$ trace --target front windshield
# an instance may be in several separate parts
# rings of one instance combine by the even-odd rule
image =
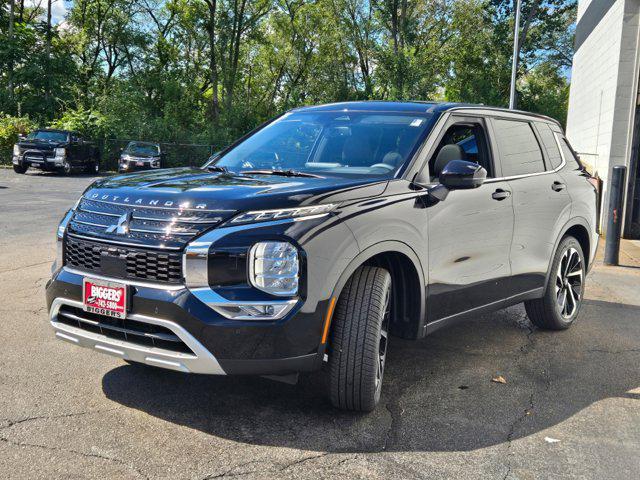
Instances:
[[[29,134],[28,133],[27,140],[41,140],[55,142],[65,142],[67,139],[67,135],[65,132],[47,131],[36,131]]]
[[[125,150],[125,153],[133,155],[148,155],[150,156],[155,155],[159,155],[159,146],[152,144],[129,143]]]
[[[236,172],[256,170],[291,170],[319,175],[358,176],[373,176],[390,177],[401,168],[415,151],[432,126],[433,115],[428,113],[345,112],[334,111],[330,112],[295,112],[286,115],[263,128],[218,159],[214,165]]]

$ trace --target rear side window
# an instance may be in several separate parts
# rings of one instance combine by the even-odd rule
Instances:
[[[560,140],[560,144],[562,149],[562,153],[567,163],[567,167],[571,169],[583,169],[583,166],[571,147],[570,147],[566,138],[562,137]]]
[[[494,122],[496,139],[500,153],[502,168],[502,175],[506,177],[518,175],[522,175],[543,172],[545,169],[543,157],[539,144],[536,138],[531,125],[527,122],[511,120],[495,119]]]
[[[557,168],[562,164],[562,159],[555,136],[548,124],[540,122],[536,122],[537,129],[540,136],[540,138],[545,149],[550,163],[548,170],[552,170]]]

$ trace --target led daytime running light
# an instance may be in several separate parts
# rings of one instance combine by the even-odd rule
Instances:
[[[284,209],[280,209],[256,211],[252,211],[240,214],[232,219],[229,223],[238,224],[293,218],[298,218],[309,217],[319,215],[326,215],[337,206],[334,204],[324,204],[322,205]]]

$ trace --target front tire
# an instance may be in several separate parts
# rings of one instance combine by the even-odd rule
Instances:
[[[25,174],[28,168],[27,166],[19,165],[14,164],[13,167],[14,172],[20,174]]]
[[[391,307],[391,277],[388,271],[378,267],[364,266],[357,269],[348,281],[339,298],[334,315],[329,360],[329,385],[331,402],[336,407],[342,409],[368,412],[373,410],[379,402],[386,358]]]
[[[72,167],[70,163],[70,162],[65,160],[65,162],[64,162],[61,170],[62,174],[66,175],[70,175],[72,172]]]
[[[532,323],[540,328],[550,330],[564,330],[570,327],[577,317],[582,303],[586,270],[584,255],[579,242],[573,236],[567,236],[560,243],[555,254],[548,283],[543,298],[525,302],[525,308],[528,316]]]

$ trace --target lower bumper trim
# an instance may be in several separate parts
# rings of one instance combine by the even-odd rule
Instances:
[[[134,314],[127,315],[129,319],[162,326],[170,330],[192,350],[193,354],[189,353],[176,352],[155,347],[140,345],[128,341],[108,337],[100,333],[86,330],[57,321],[60,308],[65,305],[82,309],[82,303],[64,298],[56,298],[52,304],[50,312],[50,322],[55,331],[55,336],[61,340],[127,360],[143,363],[158,367],[185,372],[220,375],[226,374],[216,359],[203,345],[181,326],[171,321]]]

